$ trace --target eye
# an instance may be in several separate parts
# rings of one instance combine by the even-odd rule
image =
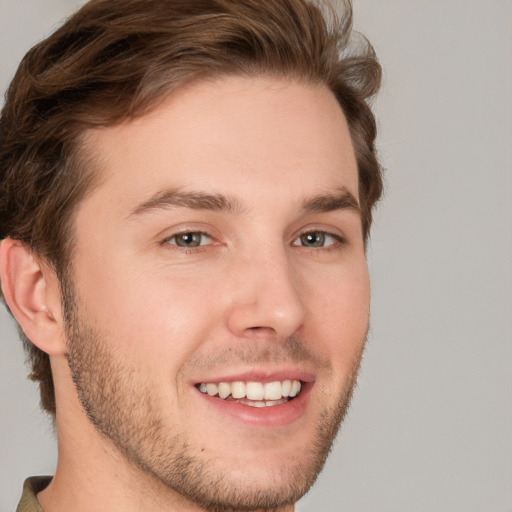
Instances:
[[[201,232],[183,232],[174,235],[166,240],[166,243],[180,247],[185,248],[193,248],[209,244],[212,240],[210,236],[205,233]]]
[[[332,235],[322,231],[312,231],[301,234],[296,240],[295,239],[292,245],[297,246],[302,246],[311,248],[326,247],[334,245],[340,241],[335,235]]]

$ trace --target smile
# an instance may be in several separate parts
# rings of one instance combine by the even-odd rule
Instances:
[[[251,381],[247,382],[242,381],[213,383],[200,383],[197,387],[201,392],[210,396],[219,398],[223,400],[234,401],[246,405],[254,407],[269,407],[286,403],[291,399],[299,395],[301,388],[301,381],[297,380],[284,380],[264,383]]]

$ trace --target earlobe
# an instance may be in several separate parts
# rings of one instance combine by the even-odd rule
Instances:
[[[0,276],[3,294],[6,302],[25,334],[34,345],[50,355],[65,354],[65,346],[58,284],[56,274],[47,267],[42,265],[34,255],[30,249],[20,242],[7,238],[0,243]]]

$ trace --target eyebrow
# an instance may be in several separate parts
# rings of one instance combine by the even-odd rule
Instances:
[[[184,191],[178,188],[171,188],[159,192],[137,206],[130,212],[129,217],[135,217],[154,210],[167,209],[174,207],[181,207],[200,210],[219,211],[241,214],[246,210],[238,199],[218,193],[212,194],[195,191]],[[301,203],[301,210],[310,213],[319,213],[340,210],[352,210],[360,215],[360,207],[356,197],[344,187],[341,187],[338,193],[330,194],[319,194],[305,200]]]
[[[137,216],[153,210],[164,209],[175,207],[182,207],[200,210],[221,211],[240,213],[244,210],[241,204],[236,198],[226,196],[222,194],[211,194],[191,191],[191,192],[184,191],[177,188],[172,188],[159,192],[137,206],[132,210],[129,216]]]
[[[302,204],[302,209],[309,213],[320,213],[338,210],[351,210],[361,215],[361,209],[359,203],[353,194],[344,187],[341,187],[338,193],[332,194],[320,194],[306,200]]]

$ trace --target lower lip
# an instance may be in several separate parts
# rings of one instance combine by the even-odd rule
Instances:
[[[225,400],[202,393],[196,389],[201,398],[211,407],[222,414],[249,425],[264,427],[280,427],[288,425],[296,421],[305,414],[309,400],[311,390],[313,383],[304,383],[300,395],[282,404],[264,407],[254,407],[233,401]]]

